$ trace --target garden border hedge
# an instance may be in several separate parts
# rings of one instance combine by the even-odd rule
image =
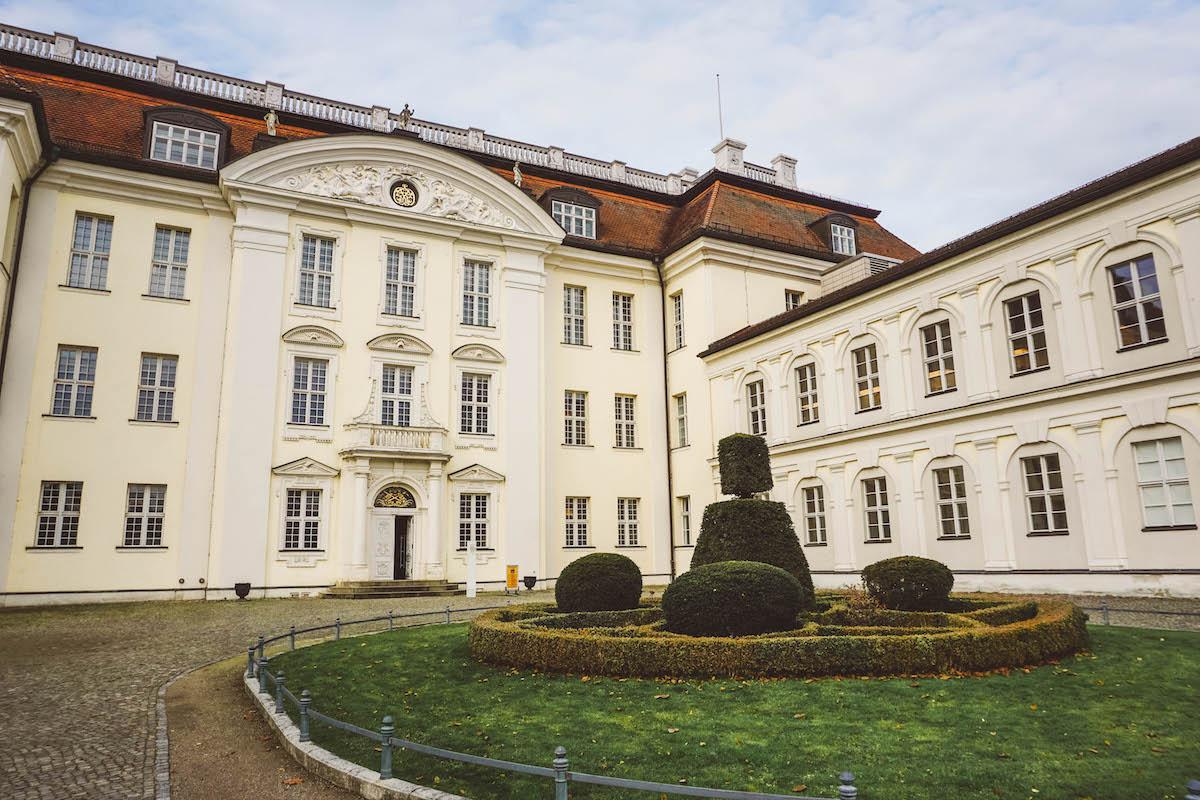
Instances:
[[[1086,617],[1078,607],[1068,601],[997,598],[1001,604],[956,616],[970,621],[963,627],[926,634],[884,635],[792,635],[781,633],[737,638],[693,637],[668,634],[649,636],[620,635],[611,627],[625,621],[645,621],[644,611],[608,612],[594,628],[535,627],[521,623],[554,614],[553,604],[533,604],[490,611],[471,621],[468,637],[473,656],[482,662],[544,671],[622,677],[775,677],[935,675],[986,671],[1039,664],[1075,653],[1087,646]],[[1037,615],[1025,619],[1032,605]]]

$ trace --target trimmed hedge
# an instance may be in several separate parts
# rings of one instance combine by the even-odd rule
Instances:
[[[806,557],[794,530],[792,519],[782,503],[753,499],[740,499],[709,504],[705,509],[700,535],[696,542],[691,562],[691,568],[727,561],[754,561],[772,565],[790,573],[801,585],[801,610],[813,609],[814,601],[813,582]]]
[[[758,493],[768,491],[773,487],[773,478],[771,474],[768,448],[765,440],[762,436],[746,434],[733,434],[720,440],[718,444],[718,456],[722,493],[742,498],[748,498]]]
[[[559,610],[566,612],[605,611],[617,611],[636,608],[640,600],[643,586],[641,573],[635,562],[623,555],[614,553],[594,553],[571,562],[560,573],[555,586],[555,598]]]
[[[626,636],[604,635],[594,629],[551,629],[521,626],[521,622],[547,615],[553,608],[545,605],[506,608],[485,613],[471,622],[468,642],[475,658],[484,662],[538,670],[629,677],[764,677],[846,675],[937,675],[1035,665],[1076,653],[1088,644],[1083,613],[1071,602],[1037,600],[1035,617],[1006,624],[893,635],[819,635],[817,625],[801,631],[737,638],[656,636],[649,625],[633,630]]]
[[[693,568],[679,577],[666,588],[661,602],[667,631],[694,636],[740,636],[784,630],[794,627],[801,602],[801,589],[797,580],[785,570],[765,563],[749,561],[724,561]]]
[[[862,580],[868,594],[889,609],[909,611],[939,611],[946,607],[954,581],[954,575],[947,566],[935,560],[912,556],[900,556],[879,561],[869,565],[862,570]]]

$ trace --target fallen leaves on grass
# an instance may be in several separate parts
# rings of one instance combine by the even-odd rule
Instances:
[[[670,697],[670,695],[668,694],[662,694],[660,695],[656,695],[655,694],[654,699],[666,699]]]
[[[807,789],[807,785],[800,784],[802,785],[797,785],[792,787],[792,792],[799,792],[803,791]]]
[[[294,778],[288,778],[283,780],[283,785],[298,785],[303,783],[303,778],[296,777]]]

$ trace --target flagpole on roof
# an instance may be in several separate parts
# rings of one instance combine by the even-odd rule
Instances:
[[[716,82],[717,104],[719,126],[720,140],[724,141],[723,122],[723,115],[720,84],[720,77],[719,73],[716,73]]]

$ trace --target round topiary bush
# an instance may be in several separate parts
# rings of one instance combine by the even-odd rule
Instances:
[[[901,556],[879,561],[864,568],[862,572],[863,583],[869,595],[881,603],[885,608],[906,611],[939,611],[945,608],[955,578],[947,566],[935,560],[911,556]]]
[[[770,490],[774,484],[770,469],[769,454],[766,442],[762,436],[747,434],[733,434],[720,440],[718,444],[718,456],[722,493],[746,499],[757,493]]]
[[[624,555],[612,553],[596,553],[585,556],[570,563],[562,570],[556,583],[555,598],[559,610],[566,612],[626,610],[637,607],[642,593],[642,576],[636,563]]]
[[[741,561],[726,561],[697,567],[683,574],[667,587],[663,595],[662,606],[667,631],[695,636],[741,636],[791,629],[801,606],[801,588],[795,578],[784,570],[761,562]]]

